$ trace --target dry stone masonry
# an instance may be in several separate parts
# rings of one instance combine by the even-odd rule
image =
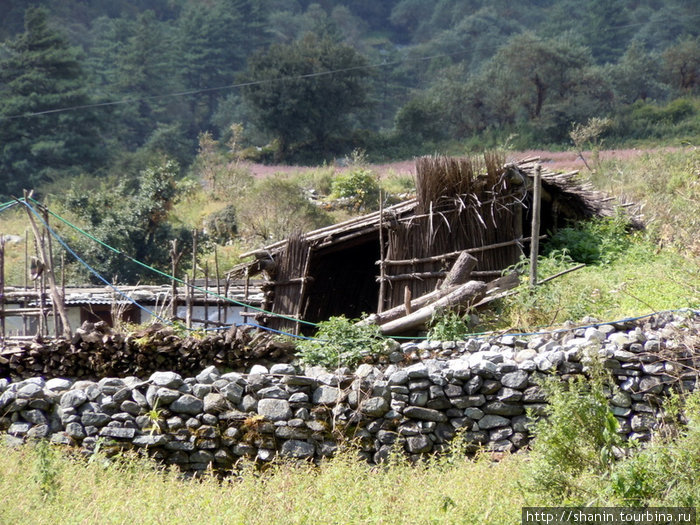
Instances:
[[[599,357],[619,385],[610,395],[611,406],[625,436],[646,440],[663,419],[662,399],[673,390],[691,391],[696,387],[700,368],[700,314],[689,312],[678,314],[661,314],[646,320],[559,331],[553,334],[522,337],[509,335],[488,340],[472,339],[456,342],[411,342],[396,346],[386,363],[364,363],[353,371],[342,369],[332,372],[314,366],[301,370],[292,364],[254,365],[247,373],[227,372],[210,365],[186,379],[174,371],[157,371],[146,377],[106,377],[98,380],[34,377],[18,380],[0,379],[0,429],[11,444],[39,438],[92,451],[100,441],[100,450],[115,452],[125,448],[141,449],[166,464],[173,464],[189,471],[232,468],[241,457],[266,462],[277,456],[316,460],[333,454],[342,440],[355,439],[367,461],[380,462],[398,447],[414,458],[443,450],[460,431],[469,443],[498,451],[515,451],[528,445],[531,416],[542,414],[547,402],[537,381],[547,374],[556,374],[563,378],[586,372],[588,359]]]

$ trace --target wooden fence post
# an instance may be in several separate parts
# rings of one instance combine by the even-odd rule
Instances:
[[[537,285],[537,261],[539,249],[540,216],[541,210],[541,164],[536,164],[533,186],[533,199],[531,240],[530,267],[529,283],[532,288]]]

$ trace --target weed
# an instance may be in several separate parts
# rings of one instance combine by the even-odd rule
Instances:
[[[56,454],[46,440],[41,440],[35,444],[35,458],[34,477],[39,487],[40,492],[44,501],[53,499],[60,488],[58,477],[59,471]]]
[[[590,379],[580,376],[565,382],[551,376],[539,384],[545,390],[549,404],[545,410],[546,417],[535,421],[531,477],[534,490],[543,492],[558,499],[563,498],[579,502],[584,495],[580,489],[579,478],[583,473],[604,477],[610,474],[616,456],[621,451],[622,439],[618,432],[618,423],[609,406],[605,393],[611,384],[598,359],[591,359],[589,363]]]
[[[311,365],[320,365],[332,368],[343,366],[352,366],[360,362],[363,358],[380,354],[384,350],[384,340],[377,325],[357,325],[356,321],[340,316],[319,323],[319,328],[314,339],[300,341],[297,343],[298,357],[305,363]]]
[[[457,341],[462,339],[471,332],[471,327],[470,322],[467,318],[452,310],[447,311],[439,311],[434,314],[430,322],[429,330],[427,335],[428,339],[436,341]]]

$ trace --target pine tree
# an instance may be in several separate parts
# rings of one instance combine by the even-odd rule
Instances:
[[[59,176],[93,168],[98,158],[99,127],[93,111],[88,108],[60,111],[56,111],[88,105],[91,101],[85,88],[83,72],[77,58],[77,53],[60,33],[50,27],[46,10],[39,8],[29,8],[25,16],[25,31],[7,45],[9,52],[0,62],[0,188],[5,197],[20,194],[23,188],[31,188]]]

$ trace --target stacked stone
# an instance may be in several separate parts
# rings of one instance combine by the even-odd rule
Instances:
[[[351,439],[358,443],[366,460],[381,462],[396,448],[415,458],[442,451],[459,433],[467,444],[499,451],[515,451],[528,444],[531,419],[545,413],[546,399],[538,384],[548,374],[566,378],[585,373],[590,359],[599,358],[620,387],[611,392],[611,406],[624,435],[645,441],[664,418],[663,399],[673,390],[694,390],[700,368],[700,333],[698,320],[678,317],[646,328],[638,325],[604,325],[571,331],[557,338],[505,336],[488,341],[473,339],[458,343],[407,343],[396,348],[408,362],[387,365],[362,364],[353,372],[342,368],[332,373],[316,366],[301,373],[291,364],[255,365],[248,374],[222,373],[211,365],[189,379],[173,372],[155,372],[146,381],[134,377],[106,378],[96,381],[32,378],[17,382],[0,379],[0,427],[12,444],[30,438],[43,438],[93,451],[100,439],[103,452],[129,447],[145,449],[158,460],[194,471],[209,467],[229,469],[242,457],[264,462],[278,456],[315,460],[333,454],[341,441]],[[409,362],[416,353],[424,354],[419,362]]]

